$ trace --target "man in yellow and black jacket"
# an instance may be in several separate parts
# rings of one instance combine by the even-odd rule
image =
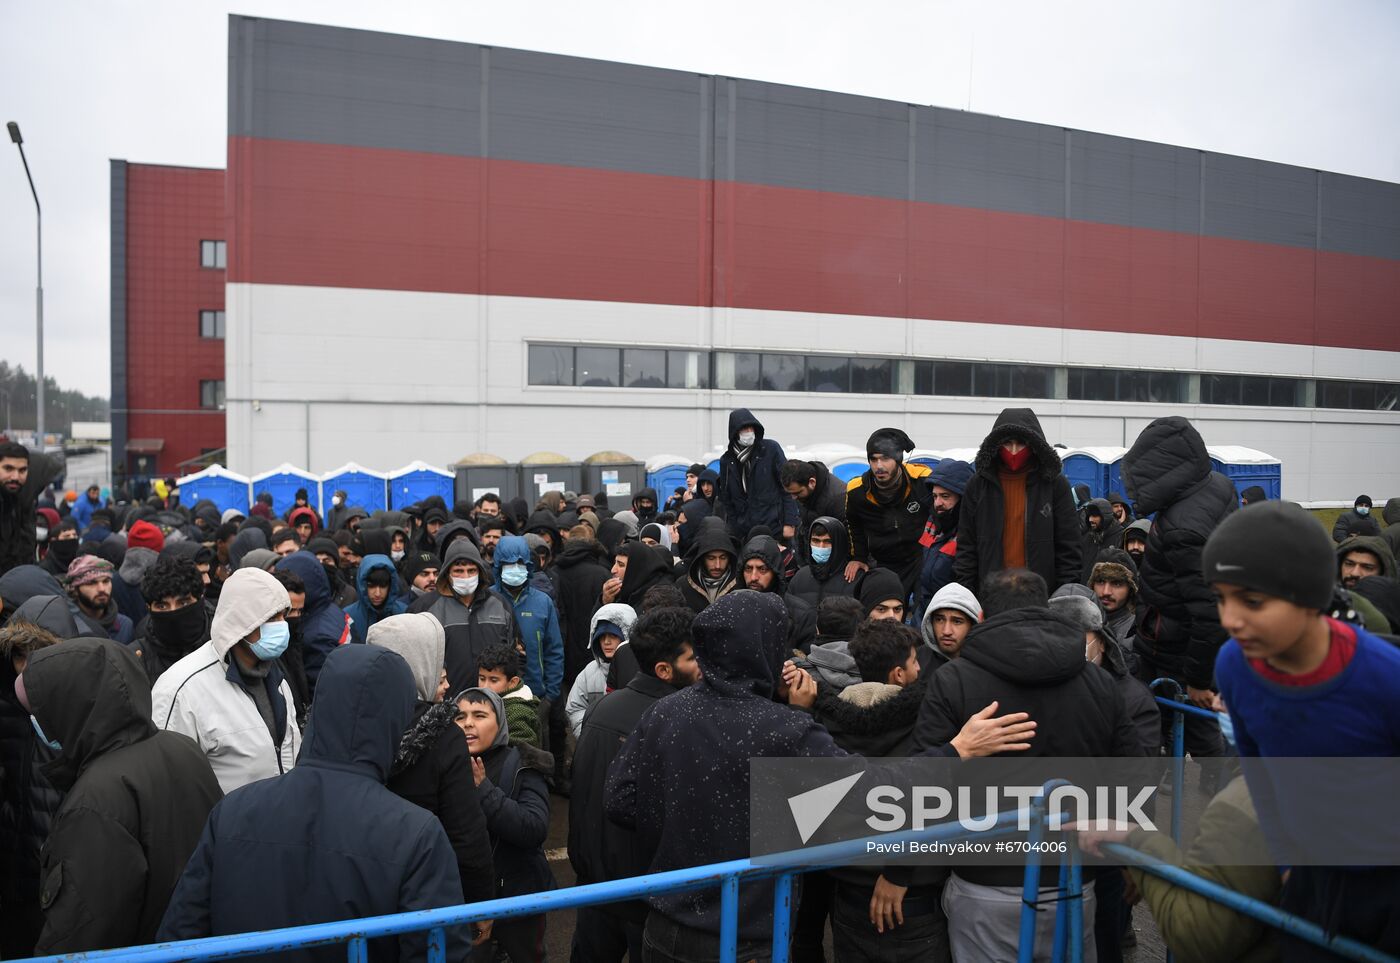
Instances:
[[[869,437],[866,448],[870,469],[847,485],[846,518],[850,536],[851,561],[847,566],[845,576],[849,583],[873,566],[890,569],[898,574],[907,594],[914,590],[921,566],[923,546],[921,542],[933,498],[927,479],[931,469],[919,464],[905,465],[903,455],[914,448],[914,443],[905,432],[897,428],[880,428]]]

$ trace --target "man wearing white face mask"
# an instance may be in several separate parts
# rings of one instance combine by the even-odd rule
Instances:
[[[294,766],[301,740],[295,717],[292,693],[277,659],[286,649],[291,634],[284,617],[291,604],[287,591],[275,577],[259,568],[236,570],[224,584],[210,627],[210,640],[181,659],[160,676],[152,692],[152,718],[158,728],[182,733],[195,741],[205,753],[225,794],[249,783],[286,772]]]
[[[449,691],[457,692],[475,685],[478,677],[477,657],[488,646],[501,643],[518,644],[519,633],[509,605],[490,589],[495,581],[471,539],[463,538],[453,542],[447,547],[438,576],[435,592],[421,596],[409,606],[409,612],[430,612],[445,628],[445,665],[449,682]]]
[[[795,530],[801,522],[797,503],[782,485],[782,471],[787,459],[779,442],[765,437],[764,427],[748,409],[740,408],[730,412],[728,431],[729,447],[721,457],[717,490],[718,514],[725,519],[730,535],[743,542],[753,527],[763,525],[777,536],[787,528]]]

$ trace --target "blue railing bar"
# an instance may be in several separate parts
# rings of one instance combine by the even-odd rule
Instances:
[[[427,963],[446,963],[446,935],[443,927],[433,927],[428,933],[427,956]]]
[[[665,894],[717,888],[727,876],[740,875],[751,881],[767,880],[795,870],[809,872],[861,861],[871,861],[889,857],[866,852],[867,841],[888,843],[994,837],[1015,832],[1019,812],[1010,810],[1001,814],[991,829],[970,833],[956,823],[943,823],[921,829],[844,841],[768,857],[737,860],[476,903],[367,918],[316,923],[273,930],[225,935],[151,945],[33,958],[24,963],[93,963],[104,960],[121,960],[133,963],[182,963],[191,959],[218,960],[338,943],[359,935],[369,939],[423,931],[436,927],[452,927],[488,919],[496,920]],[[1046,785],[1048,792],[1058,781]]]
[[[1155,700],[1159,704],[1180,713],[1195,715],[1219,722],[1219,713],[1190,703],[1182,702],[1159,696],[1155,696]]]
[[[794,875],[789,873],[778,876],[775,885],[774,908],[774,921],[772,941],[771,963],[788,963],[790,946],[792,917],[794,909],[792,898]]]
[[[1028,841],[1029,848],[1023,876],[1023,886],[1020,931],[1018,942],[1018,963],[1033,963],[1037,905],[1039,897],[1040,854],[1038,850],[1039,844],[1044,840],[1047,817],[1048,793],[1056,781],[1051,781],[1041,796],[1032,801]]]
[[[1051,963],[1065,963],[1065,953],[1069,927],[1067,917],[1068,903],[1066,897],[1069,885],[1068,862],[1062,857],[1059,867],[1056,892],[1055,913],[1055,923],[1052,939]]]
[[[1084,938],[1083,891],[1082,861],[1076,838],[1071,834],[1067,841],[1068,853],[1068,884],[1064,899],[1068,904],[1069,925],[1068,940],[1068,955],[1069,963],[1082,963]]]
[[[1205,897],[1261,922],[1273,928],[1347,958],[1368,963],[1400,963],[1400,959],[1348,937],[1337,935],[1330,936],[1318,925],[1259,900],[1249,897],[1127,846],[1115,843],[1102,845],[1102,850],[1118,859],[1121,863],[1136,866],[1177,886]]]
[[[356,936],[348,940],[347,945],[347,963],[368,963],[367,942],[365,938],[361,936]]]
[[[721,885],[721,918],[719,956],[719,963],[737,963],[739,877],[736,873],[725,877]]]

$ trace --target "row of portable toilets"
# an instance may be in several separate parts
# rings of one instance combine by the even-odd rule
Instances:
[[[335,491],[346,491],[347,503],[370,511],[404,508],[436,494],[449,505],[460,500],[474,500],[491,491],[506,501],[522,496],[531,507],[546,491],[606,493],[614,511],[629,506],[632,498],[645,486],[654,489],[663,503],[684,481],[690,464],[705,464],[718,472],[721,449],[699,459],[659,454],[642,463],[609,453],[576,462],[510,464],[495,458],[473,458],[446,470],[418,461],[385,473],[351,463],[320,476],[288,464],[248,477],[216,465],[178,480],[182,504],[189,505],[207,498],[222,509],[237,508],[246,512],[261,493],[271,493],[275,513],[283,514],[292,506],[297,491],[304,489],[312,506],[325,513]],[[1123,447],[1059,448],[1064,474],[1073,486],[1087,485],[1093,498],[1116,492],[1127,496],[1122,480]],[[1211,446],[1207,450],[1214,468],[1232,479],[1238,492],[1259,485],[1271,500],[1281,498],[1281,465],[1278,459],[1260,451],[1236,446]],[[844,483],[856,478],[868,468],[864,450],[843,444],[786,450],[787,457],[824,463]],[[906,461],[931,466],[944,457],[973,462],[976,448],[939,450],[915,449]]]

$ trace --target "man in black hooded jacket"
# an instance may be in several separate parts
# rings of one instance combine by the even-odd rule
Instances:
[[[729,447],[721,457],[717,492],[718,514],[725,519],[730,535],[737,540],[743,539],[754,526],[766,526],[770,531],[779,532],[786,526],[795,528],[799,521],[798,506],[782,485],[782,470],[787,458],[778,442],[765,437],[764,426],[745,407],[730,412],[728,431]]]
[[[726,594],[743,587],[740,579],[738,557],[732,540],[726,533],[722,525],[710,525],[703,528],[696,537],[688,553],[690,560],[683,573],[674,583],[680,590],[688,606],[697,614]]]
[[[748,542],[739,556],[739,569],[744,588],[753,591],[776,594],[781,597],[788,611],[790,620],[789,637],[790,647],[807,653],[816,639],[816,609],[799,598],[787,594],[780,549],[776,541],[768,536],[757,536]]]
[[[848,532],[843,519],[835,516],[822,516],[813,520],[808,529],[805,541],[807,564],[800,568],[787,587],[787,594],[804,601],[816,609],[826,597],[854,597],[859,582],[853,583],[845,580],[845,568],[849,561]]]
[[[401,656],[377,646],[343,645],[325,660],[316,702],[297,767],[284,775],[243,786],[214,808],[167,909],[157,937],[164,942],[452,906],[463,901],[456,856],[439,819],[430,812],[399,797],[385,787],[401,739],[413,717],[416,689],[412,673]],[[425,955],[425,932],[368,941],[370,960],[420,959]],[[469,953],[462,927],[447,928],[447,959],[462,960]],[[330,961],[344,956],[344,948],[330,946],[288,954],[287,958]]]
[[[1239,508],[1234,483],[1213,470],[1201,435],[1185,418],[1175,417],[1157,419],[1146,427],[1123,459],[1123,480],[1140,515],[1157,515],[1148,532],[1146,549],[1139,569],[1136,635],[1134,641],[1139,676],[1145,683],[1167,675],[1185,686],[1188,700],[1199,707],[1214,708],[1216,697],[1212,690],[1216,656],[1229,634],[1221,627],[1213,592],[1202,568],[1202,553],[1209,536],[1224,519]],[[1190,714],[1185,717],[1186,750],[1195,757],[1221,756],[1225,749],[1217,722]]]
[[[846,580],[853,583],[860,573],[877,565],[897,572],[907,596],[912,593],[918,580],[923,555],[921,541],[934,498],[926,481],[931,471],[922,464],[904,464],[904,454],[914,449],[914,442],[899,428],[880,428],[868,438],[866,448],[869,470],[848,484],[845,515],[849,531],[851,559],[845,573]]]
[[[789,460],[783,467],[781,476],[784,488],[796,500],[799,511],[799,525],[794,531],[784,531],[785,541],[793,547],[800,562],[808,561],[808,537],[812,524],[822,516],[837,518],[844,523],[846,502],[846,486],[820,461]]]
[[[1003,409],[980,447],[974,463],[975,472],[962,494],[953,579],[981,598],[980,584],[990,575],[1005,568],[1029,568],[1053,588],[1080,580],[1082,531],[1068,480],[1063,476],[1060,458],[1046,439],[1036,414],[1029,408]]]

